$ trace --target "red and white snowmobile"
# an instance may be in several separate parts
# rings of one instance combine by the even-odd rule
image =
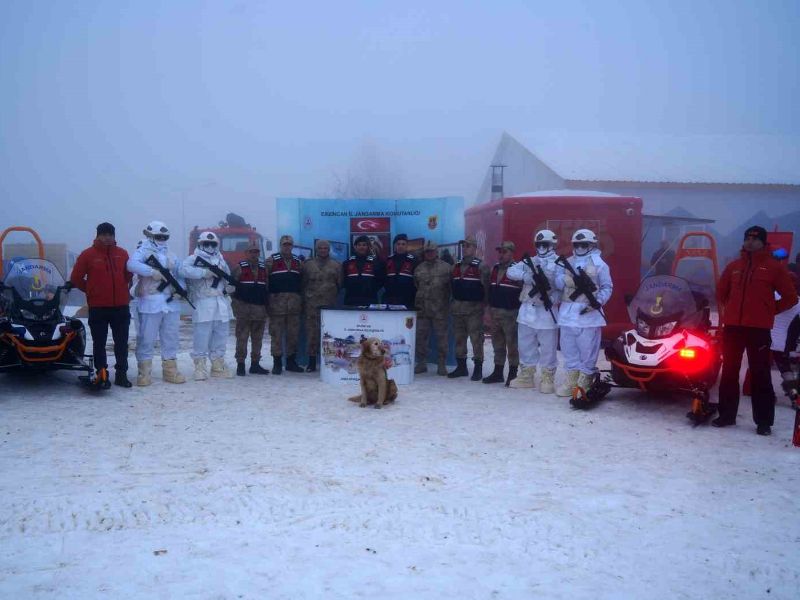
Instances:
[[[604,352],[611,366],[610,371],[598,373],[588,389],[576,388],[571,403],[575,408],[586,408],[604,397],[612,387],[638,388],[644,391],[681,393],[692,397],[692,406],[687,416],[697,424],[704,422],[715,413],[717,406],[709,402],[709,391],[717,380],[721,365],[721,351],[719,342],[711,330],[709,302],[707,298],[693,291],[686,280],[675,276],[661,275],[644,279],[635,295],[628,304],[628,313],[634,328],[623,332]]]
[[[78,319],[67,319],[63,313],[63,306],[70,287],[54,264],[44,259],[24,259],[14,263],[5,279],[0,282],[0,372],[23,371],[38,371],[62,369],[86,372],[79,379],[93,389],[108,387],[95,380],[92,355],[85,356],[86,335],[83,323]]]

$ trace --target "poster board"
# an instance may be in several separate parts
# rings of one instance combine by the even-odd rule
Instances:
[[[437,198],[383,199],[277,198],[277,230],[284,234],[292,235],[296,245],[313,247],[316,239],[326,239],[332,242],[331,255],[337,260],[352,253],[352,241],[360,235],[366,235],[371,241],[372,250],[382,259],[392,253],[391,242],[398,233],[406,234],[410,241],[420,237],[423,241],[431,240],[440,245],[456,243],[464,237],[464,199],[460,197],[435,197]],[[334,248],[333,240],[349,245],[346,252],[340,252],[340,248]]]
[[[362,339],[372,337],[381,339],[387,352],[388,377],[400,385],[413,383],[416,331],[416,312],[412,310],[348,309],[322,308],[321,313],[321,331],[320,372],[321,380],[326,383],[358,383],[359,377],[356,362],[360,354],[360,343]]]

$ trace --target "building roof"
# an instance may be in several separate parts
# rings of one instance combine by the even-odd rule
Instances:
[[[800,185],[800,135],[681,135],[649,134],[536,132],[517,136],[504,133],[502,145],[507,136],[523,146],[557,174],[567,181],[611,181],[677,183]]]

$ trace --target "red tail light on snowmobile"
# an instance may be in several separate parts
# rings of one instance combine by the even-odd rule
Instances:
[[[690,347],[680,349],[677,354],[673,355],[671,361],[671,367],[676,369],[686,374],[694,373],[702,371],[706,369],[710,362],[710,356],[707,350],[697,347]]]

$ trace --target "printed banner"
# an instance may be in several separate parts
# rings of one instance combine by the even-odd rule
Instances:
[[[394,380],[398,385],[413,383],[416,329],[416,312],[405,310],[355,310],[321,309],[321,334],[322,344],[320,365],[321,381],[328,383],[356,383],[360,380],[356,363],[361,351],[361,340],[375,336],[381,340],[386,351],[386,359],[389,378]]]

